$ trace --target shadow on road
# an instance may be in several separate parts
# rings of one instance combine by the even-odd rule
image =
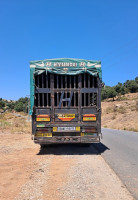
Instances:
[[[39,153],[36,155],[51,155],[49,154],[56,155],[97,155],[103,153],[105,152],[103,151],[110,150],[110,149],[103,144],[102,143],[98,143],[96,144],[91,144],[88,146],[84,144],[57,144],[47,145],[43,147],[41,147]]]

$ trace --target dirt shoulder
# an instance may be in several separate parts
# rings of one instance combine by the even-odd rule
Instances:
[[[120,100],[118,100],[112,101],[112,99],[109,99],[103,102],[102,103],[102,127],[106,128],[110,128],[124,130],[134,131],[138,132],[138,93],[129,93],[131,94],[127,94],[120,97]]]
[[[77,146],[61,145],[52,146],[40,150],[39,145],[34,144],[30,138],[30,134],[0,134],[1,139],[0,142],[0,200],[22,200],[20,199],[28,200],[52,200],[65,199],[76,200],[85,199],[89,200],[94,199],[98,200],[102,198],[103,199],[124,199],[126,200],[133,199],[125,187],[118,178],[115,174],[105,162],[101,156],[97,154],[97,152],[93,146],[89,147],[89,148]]]

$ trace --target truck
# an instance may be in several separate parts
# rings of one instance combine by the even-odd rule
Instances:
[[[48,59],[30,62],[30,114],[32,117],[32,135],[34,142],[42,146],[47,144],[58,143],[83,143],[87,144],[94,143],[99,143],[101,136],[101,97],[102,77],[101,62],[97,61],[81,59],[61,58],[57,59]]]

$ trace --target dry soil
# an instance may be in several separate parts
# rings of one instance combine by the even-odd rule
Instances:
[[[3,200],[60,200],[81,200],[79,199],[88,200],[100,200],[98,199],[109,200],[132,200],[133,198],[113,171],[106,163],[102,157],[97,152],[92,145],[89,147],[84,147],[67,145],[58,145],[47,147],[44,149],[40,149],[39,145],[33,143],[29,134],[18,134],[2,133],[0,142],[0,199]]]

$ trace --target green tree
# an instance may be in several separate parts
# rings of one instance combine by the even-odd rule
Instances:
[[[0,98],[0,109],[4,109],[5,105],[5,101],[2,100],[2,98]]]
[[[113,98],[113,101],[115,96],[116,98],[117,93],[113,87],[109,87],[111,88],[108,88],[108,98]]]
[[[13,110],[15,106],[15,103],[11,101],[11,102],[6,103],[7,108],[11,110]]]
[[[114,88],[117,93],[121,93],[122,85],[122,83],[118,82],[118,83]]]
[[[129,92],[129,89],[127,88],[123,85],[121,88],[121,92],[119,92],[123,95]]]
[[[108,97],[108,92],[107,88],[109,86],[107,86],[103,88],[102,89],[101,94],[102,100],[109,98]]]
[[[15,107],[15,111],[21,112],[22,111],[27,113],[28,111],[28,98],[26,97],[24,98],[19,98],[17,102],[16,100]]]
[[[134,93],[138,91],[138,84],[133,80],[127,80],[125,84],[125,85],[131,93]]]
[[[101,92],[102,98],[102,100],[109,98],[113,98],[113,101],[115,96],[116,98],[117,93],[114,88],[115,87],[106,86],[106,87],[102,89],[102,94]]]
[[[135,81],[138,85],[138,77],[137,78],[136,76]]]
[[[25,110],[24,109],[23,102],[17,102],[14,108],[16,112],[20,112]]]

